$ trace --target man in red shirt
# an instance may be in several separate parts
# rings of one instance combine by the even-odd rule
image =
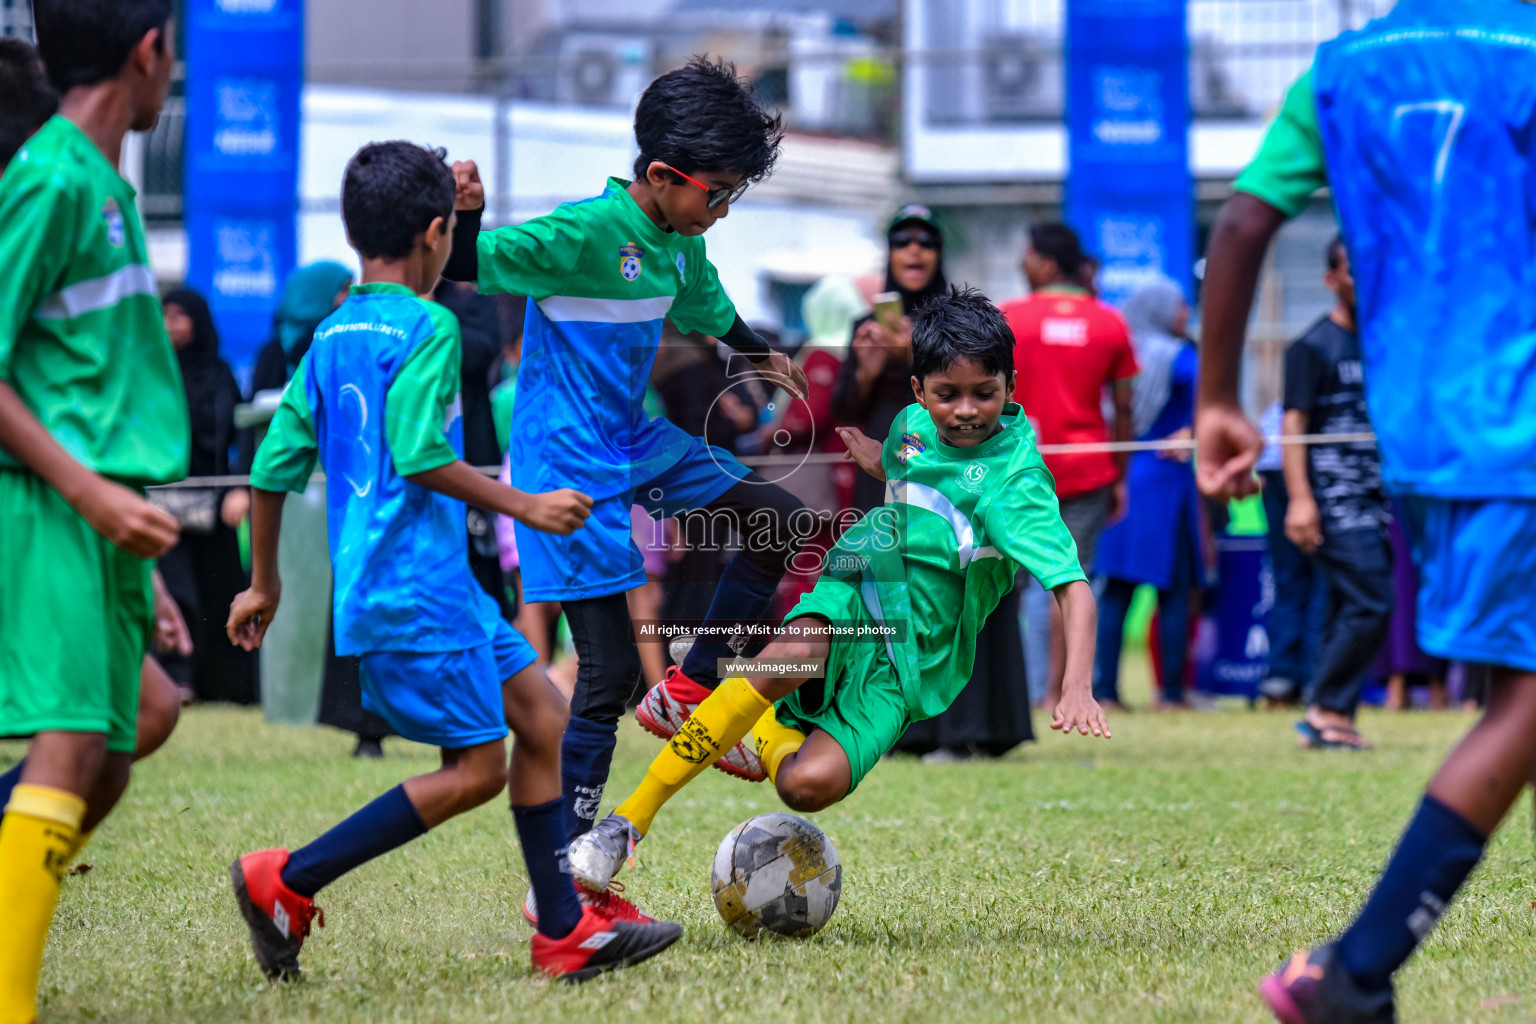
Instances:
[[[1028,415],[1041,445],[1101,443],[1132,440],[1131,386],[1138,369],[1126,323],[1114,309],[1094,298],[1081,282],[1089,263],[1073,230],[1060,222],[1034,225],[1022,265],[1033,294],[1000,306],[1015,333],[1016,399]],[[1084,572],[1091,572],[1097,537],[1105,525],[1125,511],[1124,473],[1127,454],[1102,452],[1046,455],[1044,461],[1054,476],[1061,514],[1075,540]],[[1031,702],[1048,706],[1059,695],[1063,668],[1061,625],[1047,594],[1032,580],[1024,597],[1026,658]],[[1113,430],[1104,417],[1104,393],[1107,386],[1114,402]]]

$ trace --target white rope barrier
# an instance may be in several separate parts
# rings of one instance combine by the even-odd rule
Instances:
[[[1039,445],[1038,450],[1044,455],[1181,451],[1193,452],[1197,443],[1191,438],[1133,442],[1110,442],[1075,444]],[[763,455],[738,457],[746,466],[768,468],[790,466],[833,465],[848,462],[844,453],[808,453],[801,455]],[[1266,437],[1265,442],[1284,446],[1330,444],[1367,444],[1377,441],[1374,432],[1296,435]],[[244,475],[192,477],[175,483],[149,487],[150,491],[190,488],[214,488],[249,486],[250,478]],[[474,467],[476,471],[488,476],[497,476],[500,472],[500,466]],[[311,480],[323,481],[325,475],[318,473]]]

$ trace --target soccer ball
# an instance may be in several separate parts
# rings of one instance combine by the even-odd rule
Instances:
[[[818,932],[832,916],[841,894],[841,865],[829,837],[807,820],[787,813],[769,813],[752,818],[735,827],[722,841],[713,863],[712,886],[716,906],[726,923],[745,938],[754,939],[765,929],[787,937],[804,938]]]

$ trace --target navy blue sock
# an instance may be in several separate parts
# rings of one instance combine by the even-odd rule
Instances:
[[[1338,938],[1337,951],[1346,970],[1368,991],[1387,988],[1393,975],[1430,931],[1483,854],[1486,837],[1458,813],[1426,794],[1377,884],[1354,923]]]
[[[562,798],[534,806],[512,806],[512,810],[538,912],[537,931],[551,938],[561,939],[575,929],[582,915],[582,908],[570,875],[567,857],[566,826]]]
[[[427,832],[427,827],[401,785],[383,794],[309,844],[293,852],[282,873],[283,883],[301,896],[312,897],[326,885],[369,860],[411,841]]]
[[[766,569],[738,552],[727,564],[716,587],[704,621],[712,627],[766,618],[783,572]],[[697,641],[685,658],[681,669],[689,678],[703,686],[711,689],[718,685],[717,659],[737,656],[726,638]]]
[[[24,758],[2,774],[0,774],[0,813],[9,802],[12,792],[20,780],[25,763]]]
[[[573,839],[589,830],[595,823],[616,742],[617,723],[603,724],[572,715],[562,739],[562,779],[567,839]]]

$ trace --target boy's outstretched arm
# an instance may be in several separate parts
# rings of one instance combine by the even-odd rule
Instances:
[[[282,586],[278,566],[278,546],[286,492],[268,490],[253,486],[250,533],[252,571],[250,587],[235,597],[226,625],[227,635],[232,643],[248,651],[259,648],[279,604]]]
[[[513,517],[531,528],[545,532],[567,535],[584,526],[592,507],[592,499],[579,491],[563,489],[537,494],[529,494],[484,475],[460,460],[406,476],[412,483],[463,502]]]
[[[1051,727],[1068,735],[1075,728],[1082,734],[1110,738],[1111,734],[1102,709],[1091,695],[1097,632],[1097,610],[1091,587],[1081,579],[1055,587],[1052,592],[1062,613],[1065,637],[1066,657],[1061,699],[1054,711]]]
[[[132,489],[105,478],[80,463],[64,449],[6,381],[0,379],[0,447],[33,472],[57,492],[99,535],[129,554],[142,559],[156,558],[175,545],[179,537],[179,526],[174,517],[152,505]]]
[[[1221,208],[1207,249],[1198,404],[1196,414],[1196,475],[1201,492],[1221,498],[1245,497],[1260,490],[1252,471],[1263,449],[1263,435],[1241,410],[1239,396],[1241,361],[1247,322],[1264,257],[1270,243],[1286,218],[1282,211],[1252,195],[1239,191]]]

